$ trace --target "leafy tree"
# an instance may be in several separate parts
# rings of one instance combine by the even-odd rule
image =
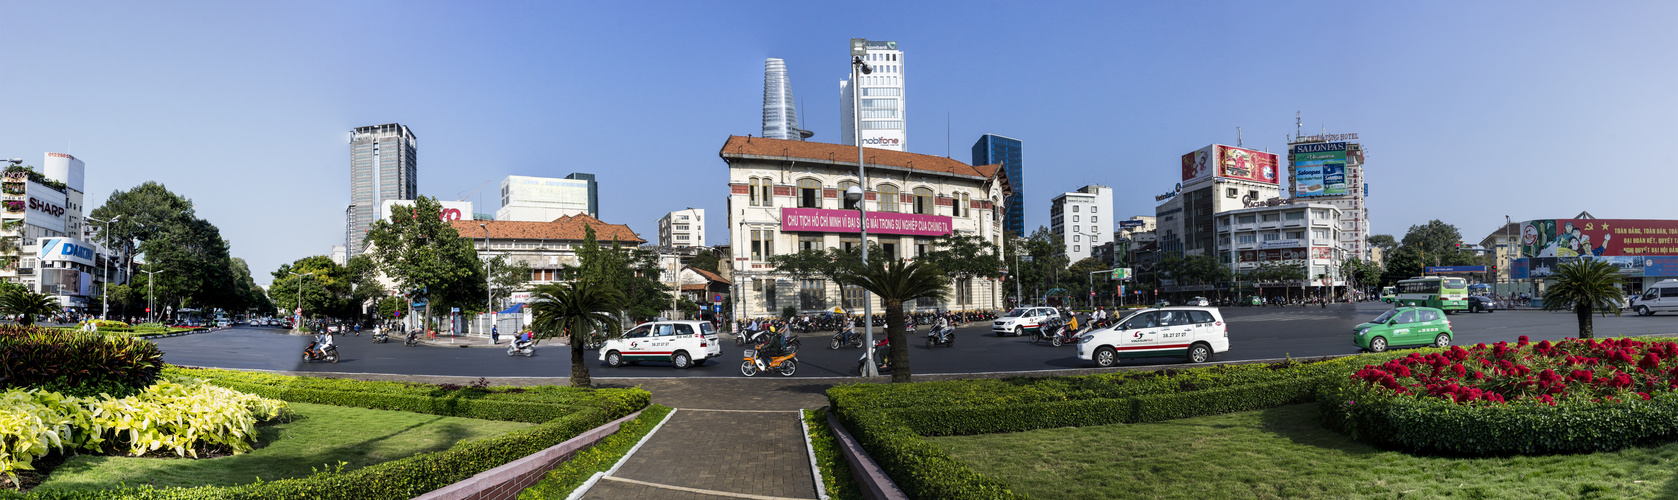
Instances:
[[[623,312],[631,317],[644,318],[656,316],[672,303],[668,285],[657,280],[660,272],[657,253],[648,249],[626,248],[615,239],[610,247],[602,247],[598,244],[593,226],[585,226],[585,240],[577,249],[580,264],[577,274],[579,278],[612,288],[623,295],[621,305]]]
[[[885,310],[888,336],[890,347],[890,363],[892,367],[892,382],[905,383],[910,381],[911,369],[909,360],[903,306],[906,301],[922,298],[944,299],[946,293],[943,276],[935,267],[918,262],[905,264],[901,259],[870,265],[855,277],[856,284],[880,297]]]
[[[1475,258],[1471,253],[1458,251],[1457,245],[1461,240],[1460,232],[1453,226],[1437,220],[1431,220],[1427,224],[1411,226],[1399,246],[1388,254],[1382,281],[1388,283],[1423,275],[1424,266],[1442,266],[1475,265]]]
[[[137,281],[141,276],[134,271],[136,256],[143,255],[150,268],[161,271],[152,285],[158,304],[171,304],[178,308],[192,306],[244,310],[254,303],[261,303],[251,291],[252,284],[243,283],[238,266],[229,255],[228,245],[214,225],[203,219],[197,218],[191,201],[170,191],[161,184],[148,181],[127,191],[114,191],[104,204],[90,213],[93,218],[110,221],[99,226],[101,232],[95,239],[122,250],[127,260],[122,264]],[[243,272],[248,277],[248,266]]]
[[[719,260],[717,255],[712,249],[701,249],[692,257],[687,265],[696,269],[700,269],[714,273],[720,273],[719,268]]]
[[[1102,285],[1093,285],[1094,286],[1104,286],[1108,278],[1103,277],[1096,280],[1091,273],[1112,269],[1103,262],[1090,256],[1090,258],[1081,259],[1070,266],[1067,271],[1067,276],[1076,278],[1063,285],[1067,289],[1077,297],[1090,297],[1089,292],[1093,290],[1092,284],[1098,282]]]
[[[1620,302],[1622,298],[1620,289],[1623,279],[1617,267],[1602,260],[1583,258],[1557,265],[1555,275],[1556,283],[1544,292],[1543,309],[1547,311],[1563,311],[1571,308],[1576,315],[1580,339],[1594,338],[1592,312],[1604,315],[1610,312],[1620,316]]]
[[[576,387],[592,387],[592,382],[585,356],[585,347],[589,338],[597,333],[616,334],[621,324],[613,313],[623,307],[624,296],[609,284],[585,277],[577,281],[542,285],[534,290],[531,306],[534,315],[533,334],[539,338],[552,338],[567,334],[571,353],[571,384]]]
[[[1370,235],[1366,240],[1371,247],[1381,248],[1383,252],[1390,252],[1398,246],[1398,242],[1392,235],[1384,234]]]
[[[274,292],[271,298],[277,308],[289,312],[299,307],[299,299],[306,317],[343,317],[349,302],[351,277],[347,269],[336,264],[331,258],[324,256],[314,256],[301,259],[289,264],[284,264],[271,274],[274,278],[270,286]]]
[[[936,240],[934,250],[918,259],[926,261],[944,272],[950,278],[953,288],[963,283],[976,278],[993,278],[1001,276],[1001,253],[995,244],[978,236],[951,233]],[[958,303],[960,310],[967,310],[967,302]],[[964,299],[971,294],[957,294]]]
[[[425,324],[429,324],[431,311],[435,308],[459,307],[464,311],[480,311],[485,307],[486,279],[483,266],[471,242],[460,237],[458,231],[438,217],[442,205],[434,198],[422,196],[411,205],[395,205],[389,219],[376,221],[368,231],[369,248],[363,255],[369,255],[383,274],[396,282],[402,291],[423,291],[420,298],[427,299]]]
[[[489,258],[490,278],[490,293],[493,304],[501,304],[503,300],[509,298],[514,291],[524,289],[532,276],[531,268],[526,262],[509,259],[504,255],[497,255]]]
[[[59,305],[55,297],[47,294],[34,292],[22,287],[9,287],[0,291],[0,310],[7,314],[19,316],[18,323],[24,326],[29,326],[33,325],[37,316],[54,314],[58,311]]]

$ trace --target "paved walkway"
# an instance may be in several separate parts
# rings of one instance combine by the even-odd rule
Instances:
[[[611,475],[603,478],[582,498],[603,500],[691,498],[813,499],[817,497],[798,413],[794,411],[747,411],[679,409],[650,438]]]

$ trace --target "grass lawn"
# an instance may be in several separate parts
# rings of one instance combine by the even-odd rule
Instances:
[[[1372,448],[1319,426],[1315,403],[1147,424],[1048,429],[1017,433],[927,438],[980,473],[1009,483],[1014,491],[1035,498],[1522,498],[1678,498],[1674,475],[1678,460],[1678,443],[1592,454],[1466,459],[1423,457]]]
[[[133,486],[150,484],[159,487],[239,484],[307,476],[315,470],[335,469],[340,461],[346,462],[342,470],[351,470],[417,454],[448,449],[459,441],[481,439],[532,425],[528,424],[290,402],[297,415],[291,422],[259,427],[261,434],[256,450],[245,454],[209,459],[74,456],[65,461],[36,490],[63,489],[98,489],[123,485]]]

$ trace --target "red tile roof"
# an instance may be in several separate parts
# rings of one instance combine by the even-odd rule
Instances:
[[[486,225],[490,239],[540,239],[562,241],[582,241],[585,237],[587,227],[593,227],[597,241],[603,244],[608,244],[615,239],[626,244],[637,245],[646,243],[626,225],[605,223],[585,214],[557,218],[549,222],[453,220],[449,223],[465,238],[485,238],[485,230],[478,225]]]
[[[704,277],[710,281],[715,282],[729,283],[730,282],[719,275],[706,270],[687,266],[687,268],[692,270]]]
[[[856,146],[814,142],[735,136],[730,136],[718,154],[724,158],[798,158],[838,164],[856,165],[857,151]],[[927,155],[871,148],[864,148],[866,162],[871,166],[884,166],[983,178],[990,178],[996,175],[1000,165],[972,166],[949,158]]]

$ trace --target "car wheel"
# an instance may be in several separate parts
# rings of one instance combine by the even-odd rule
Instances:
[[[1648,316],[1652,315],[1652,313],[1647,306],[1638,306],[1637,311],[1638,315],[1643,316]]]
[[[1099,367],[1111,367],[1118,364],[1118,357],[1116,351],[1110,347],[1101,347],[1094,352],[1094,360]]]
[[[1203,363],[1211,359],[1212,353],[1208,345],[1196,343],[1190,347],[1188,355],[1188,361],[1195,363]]]
[[[623,362],[621,354],[617,351],[612,351],[607,354],[606,361],[607,365],[614,368],[622,366]]]
[[[740,368],[742,375],[749,377],[755,376],[757,373],[757,368],[755,362],[751,360],[744,360]]]
[[[1383,352],[1387,349],[1387,342],[1384,337],[1375,337],[1370,342],[1369,351],[1378,353]]]
[[[780,375],[790,377],[797,371],[797,360],[793,358],[781,362],[778,368],[778,372]]]
[[[692,361],[690,356],[684,351],[677,351],[672,357],[672,363],[675,368],[679,369],[683,369],[691,367]]]
[[[1451,342],[1450,335],[1442,333],[1435,338],[1434,346],[1440,348],[1446,348],[1450,346]]]

